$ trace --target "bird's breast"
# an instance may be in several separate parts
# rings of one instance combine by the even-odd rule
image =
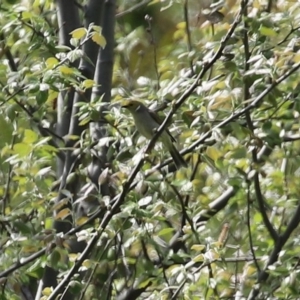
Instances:
[[[152,118],[149,114],[139,113],[137,112],[134,116],[134,118],[137,129],[140,133],[142,135],[148,139],[150,139],[152,138],[154,133],[157,128],[157,124],[158,125]]]

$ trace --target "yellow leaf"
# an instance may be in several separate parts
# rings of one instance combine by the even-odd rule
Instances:
[[[34,0],[33,4],[32,5],[33,8],[39,8],[40,4],[40,0]]]
[[[9,215],[11,212],[11,208],[10,207],[6,207],[5,210],[5,215]]]
[[[74,140],[74,141],[79,139],[79,136],[75,135],[68,135],[64,137],[66,138],[64,139],[73,140]]]
[[[173,39],[176,40],[178,40],[184,38],[186,34],[185,31],[184,31],[180,29],[178,30],[176,30],[173,35]]]
[[[24,134],[23,142],[28,143],[26,144],[30,144],[34,143],[38,138],[38,135],[33,131],[28,129],[25,129]]]
[[[66,66],[61,66],[60,68],[59,66],[59,70],[62,74],[66,75],[69,75],[74,73],[73,69]]]
[[[87,268],[91,268],[94,264],[94,262],[90,260],[87,259],[81,264]]]
[[[52,215],[50,218],[46,218],[45,223],[44,221],[44,225],[45,229],[51,229],[53,225],[53,220]]]
[[[223,244],[225,243],[218,241],[211,243],[211,246],[213,246],[217,248],[221,248],[225,245]]]
[[[69,200],[68,198],[65,198],[61,200],[52,207],[53,211],[58,210],[64,206],[68,204]]]
[[[226,85],[225,81],[221,81],[223,80],[219,81],[218,81],[215,86],[214,86],[216,90],[218,90],[225,89]]]
[[[262,35],[270,37],[274,37],[278,35],[278,34],[273,28],[269,28],[267,27],[261,26],[259,30]]]
[[[186,27],[186,22],[179,22],[176,26],[177,29],[185,29]]]
[[[198,256],[194,257],[192,261],[197,262],[203,262],[204,260],[204,255],[203,254],[199,254],[201,255],[196,255]]]
[[[106,46],[106,39],[100,34],[96,32],[95,31],[92,35],[92,40],[103,48]]]
[[[31,19],[32,15],[32,13],[27,11],[23,11],[25,12],[22,12],[22,20],[27,20]]]
[[[14,146],[13,151],[14,149],[14,153],[18,154],[20,157],[24,157],[30,154],[32,150],[32,145],[27,144],[23,143],[16,143]]]
[[[293,58],[293,60],[296,64],[297,63],[300,61],[300,53],[296,53]]]
[[[76,220],[76,225],[78,226],[83,224],[87,222],[89,219],[88,217],[82,217]]]
[[[221,156],[221,153],[214,147],[208,147],[206,151],[206,153],[211,159],[215,161],[216,160]]]
[[[56,66],[59,62],[56,58],[52,57],[51,57],[46,60],[46,64],[47,68],[51,69]]]
[[[75,262],[78,258],[80,255],[78,253],[74,254],[76,253],[71,253],[70,255],[69,253],[69,258],[71,262]]]
[[[71,213],[70,209],[66,208],[62,210],[56,215],[55,219],[56,217],[56,221],[58,219],[62,219],[62,220],[64,219],[71,214]]]
[[[95,85],[95,81],[90,79],[87,79],[83,81],[82,84],[83,88],[87,89],[91,88]]]
[[[49,296],[52,292],[53,289],[48,287],[44,289],[43,288],[42,294],[46,296]]]
[[[58,96],[58,92],[53,90],[49,90],[48,97],[46,101],[46,103],[54,109],[55,109],[56,105],[56,102],[55,102]]]
[[[254,269],[254,267],[249,265],[249,267],[248,265],[244,271],[244,273],[248,274],[247,275],[247,276],[251,276],[252,275],[257,271],[255,267]]]
[[[22,252],[27,253],[27,254],[30,253],[36,252],[38,250],[37,247],[38,249],[37,245],[28,245],[23,247],[22,248]]]
[[[206,246],[204,245],[196,244],[192,246],[191,249],[192,250],[199,251],[199,252],[206,248]]]
[[[74,30],[69,34],[71,34],[73,38],[77,39],[81,39],[82,38],[86,35],[87,31],[84,27],[80,27],[82,28],[78,28]]]

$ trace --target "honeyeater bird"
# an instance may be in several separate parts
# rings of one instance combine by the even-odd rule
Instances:
[[[153,111],[149,109],[142,103],[138,101],[134,100],[125,100],[121,102],[121,106],[129,110],[132,115],[134,119],[135,125],[140,134],[148,139],[152,139],[158,129],[162,123],[157,114]],[[181,167],[187,167],[187,164],[173,143],[175,140],[174,138],[166,128],[159,137],[159,141],[161,141],[165,149],[169,151],[178,170]]]

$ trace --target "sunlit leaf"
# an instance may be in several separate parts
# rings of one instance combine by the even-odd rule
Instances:
[[[33,16],[31,12],[27,11],[23,11],[21,15],[22,15],[22,20],[30,20]]]
[[[24,157],[28,155],[32,152],[33,148],[32,145],[25,143],[16,143],[14,146],[14,153],[18,154],[20,157]]]
[[[186,22],[179,22],[181,23],[177,23],[176,28],[181,29],[185,29],[186,27]]]
[[[55,210],[58,210],[65,206],[69,203],[69,199],[67,198],[63,198],[65,199],[62,199],[55,204],[55,206],[54,204],[52,208],[55,212]]]
[[[92,88],[95,84],[95,81],[90,79],[87,79],[82,82],[82,87],[86,89]]]
[[[65,75],[69,75],[74,73],[74,70],[72,68],[65,66],[60,66],[59,69],[60,72]]]
[[[192,250],[196,250],[194,251],[200,252],[206,248],[206,247],[207,246],[203,245],[196,244],[192,246],[191,249]]]
[[[147,196],[147,197],[140,199],[138,203],[140,207],[141,206],[144,206],[149,205],[152,201],[153,198],[151,196]]]
[[[272,28],[267,27],[263,26],[261,26],[259,31],[260,31],[261,34],[266,36],[273,37],[278,35],[278,33]]]
[[[45,63],[46,63],[47,68],[51,69],[55,67],[59,62],[56,58],[52,57],[51,57],[47,59]]]
[[[85,261],[81,264],[84,266],[88,269],[92,267],[93,265],[94,267],[94,262],[88,259],[84,260]]]
[[[208,147],[206,151],[206,153],[211,159],[215,161],[216,160],[221,156],[221,154],[219,150],[215,147]]]
[[[106,39],[100,34],[96,32],[95,31],[92,35],[92,40],[96,43],[103,48],[105,48],[106,44]]]
[[[82,27],[80,28],[78,28],[74,30],[71,33],[70,31],[70,35],[72,35],[72,37],[76,39],[80,39],[84,37],[85,36],[87,32],[86,28]]]
[[[52,288],[47,288],[49,287],[45,288],[42,290],[42,294],[46,296],[50,296],[53,290]]]
[[[158,236],[162,236],[167,235],[174,233],[174,228],[165,228],[163,229],[158,232]]]
[[[63,220],[68,217],[71,213],[70,209],[68,208],[66,208],[58,212],[56,216],[55,217],[56,220],[61,219]]]
[[[25,129],[24,134],[23,142],[26,143],[30,144],[35,142],[38,138],[38,137],[37,133],[31,130],[27,129]]]
[[[193,258],[193,262],[203,262],[205,259],[203,254],[200,254],[198,255]]]

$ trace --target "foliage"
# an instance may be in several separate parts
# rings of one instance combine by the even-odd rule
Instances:
[[[228,299],[239,296],[244,299],[295,299],[299,294],[299,225],[300,219],[299,188],[299,123],[300,113],[298,73],[300,67],[299,44],[299,3],[284,1],[187,1],[118,1],[115,26],[106,19],[115,1],[98,1],[101,8],[98,19],[89,22],[84,9],[92,7],[94,1],[67,4],[78,13],[78,25],[73,17],[66,39],[60,37],[67,29],[60,24],[60,1],[24,1],[20,4],[5,0],[0,6],[0,85],[0,144],[1,248],[0,257],[1,299],[32,299],[37,295],[43,299],[73,299],[201,299]],[[123,98],[138,99],[158,112],[176,139],[189,167],[177,170],[160,144],[147,141],[135,132],[134,120],[118,105]],[[57,281],[48,276],[52,270]]]

